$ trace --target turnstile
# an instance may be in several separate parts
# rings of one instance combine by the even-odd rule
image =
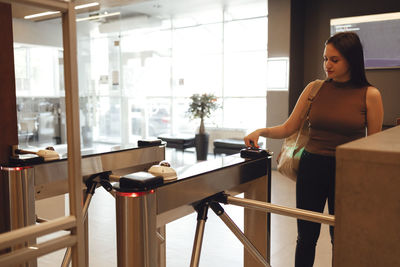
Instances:
[[[8,194],[9,228],[12,230],[35,224],[36,220],[35,207],[35,200],[43,199],[67,193],[68,192],[67,171],[67,160],[64,156],[62,159],[48,162],[43,162],[30,165],[30,160],[22,160],[16,163],[12,166],[1,166],[2,177],[6,178],[6,183],[8,187]],[[123,147],[116,151],[91,151],[91,154],[82,156],[82,173],[83,177],[82,190],[85,189],[84,181],[91,175],[108,171],[115,173],[125,174],[142,170],[146,170],[152,165],[164,160],[165,154],[165,145],[160,146],[132,147]],[[23,267],[33,267],[37,265],[36,260],[24,263]],[[34,245],[37,240],[32,240],[23,246],[27,247]],[[20,246],[11,249],[18,249]]]
[[[143,189],[122,187],[121,185],[116,184],[117,251],[118,267],[148,267],[165,266],[165,243],[160,245],[158,241],[159,233],[163,233],[165,224],[194,212],[193,205],[200,201],[223,191],[233,195],[244,193],[245,198],[268,202],[270,202],[271,164],[271,155],[256,159],[243,159],[238,154],[198,163],[191,166],[178,169],[178,180],[163,183],[153,186],[144,184]],[[269,263],[270,255],[270,215],[263,212],[251,210],[245,210],[244,232],[261,254]],[[244,266],[251,267],[264,266],[245,250],[244,255]]]

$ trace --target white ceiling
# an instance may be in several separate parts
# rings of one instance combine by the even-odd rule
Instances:
[[[163,16],[167,15],[172,16],[178,14],[183,14],[195,11],[199,11],[217,7],[229,6],[246,3],[257,2],[263,2],[268,0],[76,0],[76,5],[98,1],[100,4],[100,10],[105,11],[112,11],[117,9],[124,15],[130,16],[128,14],[139,13],[151,16]],[[18,18],[23,18],[24,16],[47,11],[39,8],[12,3],[13,17]],[[87,12],[92,10],[86,10]]]

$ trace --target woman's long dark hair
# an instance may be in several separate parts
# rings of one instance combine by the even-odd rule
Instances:
[[[354,85],[362,87],[365,86],[369,86],[370,84],[367,79],[365,73],[364,61],[363,50],[362,45],[359,38],[357,34],[353,32],[340,32],[330,37],[325,43],[325,45],[332,44],[341,54],[348,62],[350,69],[351,81]]]

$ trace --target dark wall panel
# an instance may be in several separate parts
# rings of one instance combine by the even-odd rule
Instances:
[[[291,22],[290,29],[291,27],[290,46],[290,66],[289,64],[290,72],[289,86],[290,90],[289,93],[293,91],[297,92],[301,92],[303,87],[304,73],[303,69],[304,59],[304,35],[305,25],[304,27],[305,19],[305,5],[300,1],[292,1],[291,6]],[[295,100],[291,102],[289,98],[289,114],[293,109],[296,103],[297,99],[293,99]]]
[[[1,94],[0,103],[1,125],[0,138],[0,163],[3,164],[8,162],[8,157],[10,154],[9,145],[18,143],[17,123],[16,104],[15,82],[14,67],[13,42],[11,7],[9,4],[0,3],[0,32],[3,40],[0,43],[0,82],[0,90]]]
[[[297,35],[297,30],[292,29],[291,35],[293,46],[299,48],[304,47],[304,58],[295,54],[291,61],[299,63],[302,62],[303,70],[295,70],[303,73],[303,78],[299,77],[298,73],[291,72],[292,83],[297,85],[290,88],[289,104],[291,111],[298,97],[306,84],[315,79],[326,78],[322,66],[322,56],[324,48],[324,42],[330,35],[330,19],[334,18],[375,14],[383,13],[396,12],[400,12],[400,1],[396,0],[383,0],[379,1],[371,0],[366,0],[361,2],[356,0],[339,0],[335,1],[321,0],[310,0],[300,1],[292,0],[292,7],[296,3],[302,2],[303,7],[304,17],[298,16],[292,16],[292,24],[299,25],[304,25],[304,35],[301,39]],[[370,82],[381,91],[383,99],[385,111],[385,115],[384,124],[395,125],[394,117],[400,117],[400,105],[397,103],[400,98],[400,89],[398,84],[398,80],[400,76],[400,69],[393,69],[391,70],[367,70],[367,76]],[[292,13],[297,11],[293,8]],[[298,85],[302,82],[302,87]]]
[[[16,107],[15,79],[14,70],[13,41],[12,23],[11,8],[10,4],[0,3],[0,35],[2,39],[0,43],[0,110],[1,117],[0,144],[0,165],[4,165],[8,163],[8,158],[10,154],[10,145],[18,144],[17,122]],[[0,233],[7,231],[9,227],[8,222],[8,199],[6,179],[7,178],[0,175]]]

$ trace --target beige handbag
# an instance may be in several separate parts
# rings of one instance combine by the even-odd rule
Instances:
[[[295,181],[297,180],[297,174],[299,166],[300,158],[305,146],[309,140],[307,119],[311,106],[311,104],[316,95],[324,82],[323,80],[316,80],[308,98],[307,105],[302,112],[301,117],[301,125],[300,129],[290,136],[284,140],[281,150],[277,160],[278,162],[277,170],[282,174],[287,177]]]

